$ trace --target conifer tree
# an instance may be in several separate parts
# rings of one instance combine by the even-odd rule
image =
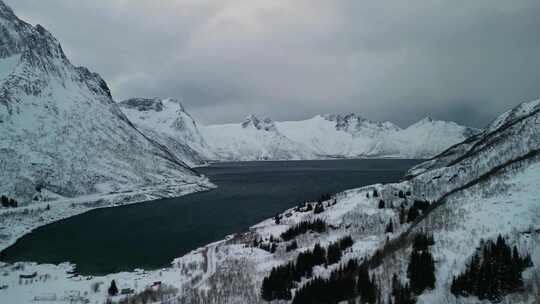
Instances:
[[[416,294],[420,294],[427,289],[433,289],[435,286],[435,269],[434,260],[428,246],[432,245],[432,238],[424,234],[420,234],[415,237],[413,244],[413,249],[411,254],[407,272],[408,277],[410,281],[410,289]]]
[[[110,286],[108,290],[108,293],[110,296],[114,296],[118,294],[118,290],[115,280],[112,280]]]
[[[477,296],[480,300],[487,299],[495,302],[501,300],[504,295],[517,291],[523,286],[522,271],[532,264],[523,262],[528,258],[521,257],[516,247],[512,249],[506,243],[503,237],[499,235],[495,242],[491,241],[487,242],[478,252],[474,254],[464,272],[453,279],[451,287],[451,292],[457,296],[466,296],[473,295]]]
[[[5,207],[9,207],[9,200],[7,196],[3,195],[2,195],[0,199],[1,201],[2,206]]]
[[[393,233],[394,231],[393,226],[393,222],[391,219],[390,221],[387,225],[385,231],[385,233]]]

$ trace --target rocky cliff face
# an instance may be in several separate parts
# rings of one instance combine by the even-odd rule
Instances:
[[[65,55],[59,43],[49,32],[39,25],[33,26],[17,18],[11,9],[0,0],[0,193],[16,197],[21,201],[29,201],[39,188],[67,197],[132,189],[144,186],[161,186],[171,183],[206,183],[197,173],[190,169],[171,151],[139,131],[126,117],[112,99],[108,86],[100,76],[83,67],[74,67]]]

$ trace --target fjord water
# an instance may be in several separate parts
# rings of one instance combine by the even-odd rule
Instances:
[[[223,238],[229,234],[241,231],[254,224],[307,200],[316,200],[322,193],[332,193],[369,184],[395,182],[401,178],[406,170],[419,162],[418,160],[377,159],[345,160],[266,162],[241,162],[221,163],[197,169],[219,187],[214,190],[171,199],[164,199],[121,207],[100,209],[44,226],[23,237],[13,246],[2,252],[2,260],[10,262],[19,261],[31,261],[43,263],[58,263],[69,261],[77,264],[77,271],[82,274],[103,274],[139,268],[152,269],[167,266],[173,259],[201,246]]]

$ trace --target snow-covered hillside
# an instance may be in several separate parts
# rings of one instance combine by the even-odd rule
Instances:
[[[201,128],[206,140],[218,159],[233,160],[281,159],[357,158],[368,157],[395,158],[430,158],[457,143],[478,132],[477,130],[461,126],[453,122],[437,121],[427,118],[404,129],[400,128],[393,123],[371,121],[354,114],[347,115],[319,115],[307,120],[299,121],[273,122],[270,118],[260,119],[254,115],[250,116],[241,124],[209,125]]]
[[[0,248],[4,248],[23,234],[38,226],[95,208],[165,197],[177,196],[196,191],[205,190],[213,186],[206,178],[190,168],[166,147],[141,132],[130,122],[113,101],[108,86],[100,76],[83,67],[74,67],[65,55],[58,41],[40,25],[33,26],[19,19],[10,8],[0,1],[0,194],[18,200],[19,208],[0,208]]]
[[[103,277],[69,277],[63,273],[70,267],[23,263],[3,266],[9,288],[0,294],[0,300],[31,299],[36,296],[53,298],[59,301],[74,299],[100,301],[106,299],[106,288],[94,289],[95,284],[107,285],[113,278],[124,288],[131,288],[136,292],[131,298],[140,298],[155,292],[155,300],[162,296],[166,303],[269,303],[260,298],[263,279],[271,274],[274,267],[296,261],[300,254],[313,249],[319,243],[324,249],[343,237],[351,236],[353,245],[343,250],[338,261],[312,267],[312,274],[291,283],[291,300],[283,300],[278,303],[294,303],[298,290],[318,278],[330,279],[332,272],[344,267],[351,260],[355,259],[367,267],[380,296],[380,304],[397,299],[391,293],[394,273],[401,284],[408,284],[407,268],[410,262],[412,240],[419,232],[433,235],[434,244],[429,246],[435,262],[435,286],[416,296],[416,303],[478,303],[479,299],[472,295],[457,297],[449,291],[453,278],[464,271],[471,258],[487,241],[496,239],[499,235],[522,256],[531,255],[532,266],[526,267],[522,275],[523,287],[501,299],[505,303],[538,303],[540,298],[540,193],[537,186],[540,182],[540,131],[537,123],[540,119],[540,101],[518,105],[516,109],[504,114],[487,127],[483,133],[449,149],[437,157],[410,170],[406,179],[399,183],[383,185],[379,184],[346,191],[321,200],[318,208],[316,202],[304,203],[252,227],[247,231],[201,248],[173,261],[170,268],[155,271],[113,274]],[[283,233],[303,222],[313,222],[315,219],[324,221],[325,229],[301,230],[285,240]],[[17,284],[20,274],[35,272],[55,279],[33,280],[24,284]],[[165,286],[160,292],[150,287],[157,279]],[[412,215],[418,202],[424,202],[424,208]],[[259,125],[264,129],[273,129],[272,124],[268,121]],[[351,300],[359,295],[352,291],[352,297],[345,298]],[[354,271],[346,274],[353,277],[359,273]],[[124,297],[120,295],[111,298],[118,301]]]
[[[168,148],[177,158],[182,160],[188,165],[193,166],[205,164],[206,160],[217,158],[213,154],[203,138],[195,121],[184,109],[181,103],[177,100],[171,98],[163,99],[155,98],[151,99],[133,98],[118,103],[124,113],[130,121],[134,123],[139,130]]]

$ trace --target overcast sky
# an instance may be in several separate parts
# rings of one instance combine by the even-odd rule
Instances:
[[[373,1],[353,0],[343,1],[311,0],[5,0],[21,18],[33,24],[42,24],[58,38],[73,64],[86,66],[104,76],[117,100],[133,97],[175,97],[181,99],[189,112],[204,123],[240,122],[247,114],[254,113],[280,120],[304,119],[320,113],[358,113],[367,118],[392,121],[405,126],[427,115],[478,127],[483,126],[501,112],[521,102],[540,98],[540,0],[492,0]]]

